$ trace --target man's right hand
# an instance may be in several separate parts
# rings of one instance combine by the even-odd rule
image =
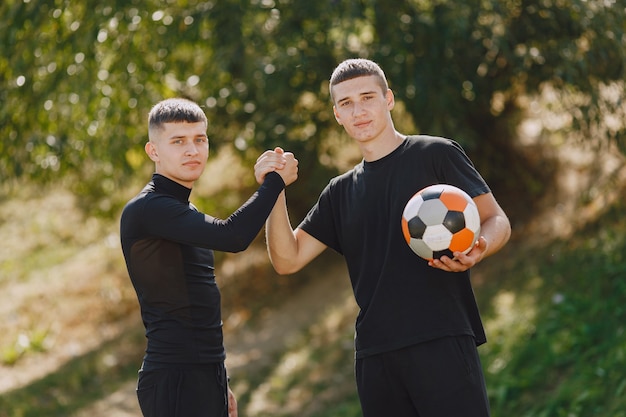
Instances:
[[[258,183],[262,184],[267,173],[274,171],[278,173],[282,178],[286,186],[291,184],[296,181],[298,172],[298,161],[291,152],[285,152],[282,148],[278,147],[272,151],[270,150],[264,152],[257,160],[255,166],[255,176]]]

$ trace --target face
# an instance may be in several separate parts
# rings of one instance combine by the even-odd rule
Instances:
[[[383,132],[393,128],[390,112],[394,105],[394,98],[391,90],[383,92],[375,76],[362,76],[342,82],[333,86],[332,92],[335,103],[333,108],[336,120],[352,138],[361,143],[373,140],[381,136]]]
[[[188,188],[192,188],[194,181],[198,179],[204,170],[208,157],[209,147],[206,132],[207,125],[203,122],[191,123],[165,123],[162,129],[154,132],[152,137],[145,147],[146,153],[156,164],[156,172]]]

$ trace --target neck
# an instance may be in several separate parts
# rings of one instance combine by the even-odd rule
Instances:
[[[187,188],[191,190],[193,187],[195,181],[187,181],[171,176],[159,171],[160,170],[156,169],[155,173],[160,175]]]
[[[360,144],[360,150],[365,161],[372,162],[381,159],[395,150],[402,143],[406,136],[394,130],[390,135],[379,140]]]

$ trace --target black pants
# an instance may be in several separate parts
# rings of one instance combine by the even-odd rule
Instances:
[[[443,338],[398,350],[356,360],[356,378],[358,391],[364,417],[488,417],[490,413],[484,378],[474,339],[469,336]]]
[[[139,373],[137,392],[140,407],[144,417],[228,417],[227,377],[223,362],[215,364],[190,365],[162,368],[145,365]]]

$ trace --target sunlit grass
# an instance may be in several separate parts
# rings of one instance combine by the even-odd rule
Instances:
[[[140,347],[143,336],[141,332],[136,329],[101,345],[95,350],[74,358],[49,375],[24,387],[0,395],[0,417],[66,417],[96,400],[101,398],[104,393],[111,392],[126,381],[136,377],[137,367],[137,362],[141,356],[142,351]]]
[[[535,247],[527,248],[510,262],[497,262],[487,271],[489,278],[476,289],[478,298],[488,305],[484,317],[489,342],[479,348],[483,362],[493,417],[517,416],[530,417],[626,417],[626,317],[626,222],[623,218],[624,205],[618,202],[615,207],[576,235],[577,239],[546,241]],[[284,354],[275,359],[276,366],[265,370],[265,377],[256,384],[256,391],[249,400],[251,416],[263,417],[268,416],[355,417],[361,415],[358,400],[354,388],[351,365],[353,358],[352,346],[353,330],[347,324],[342,329],[320,323],[302,334],[301,340],[289,347]],[[314,401],[323,402],[329,390],[343,390],[317,412],[311,405]]]
[[[529,246],[513,242],[508,250],[485,263],[487,267],[479,271],[476,289],[488,335],[488,343],[480,348],[494,417],[626,417],[626,265],[626,208],[620,201],[566,239],[547,239]],[[0,204],[0,233],[17,239],[0,239],[0,288],[5,294],[0,310],[4,319],[0,326],[0,372],[17,371],[31,363],[60,354],[69,338],[78,344],[97,335],[100,343],[69,356],[63,351],[57,364],[42,378],[34,378],[15,389],[0,394],[0,417],[66,416],[83,409],[135,377],[145,341],[138,326],[108,338],[105,328],[130,316],[139,318],[136,303],[120,255],[116,221],[91,219],[89,215],[76,209],[71,196],[61,190],[57,195],[29,196],[32,206],[7,199]],[[361,415],[353,374],[354,305],[351,298],[343,304],[330,305],[322,316],[313,318],[280,352],[273,352],[252,373],[242,369],[233,381],[240,405],[240,414],[252,417],[356,417]],[[263,279],[270,269],[248,253],[247,263],[220,256],[226,299],[236,302],[231,311],[247,309],[249,317],[261,318],[267,308],[280,308],[281,298],[293,293],[298,277]],[[291,282],[288,291],[277,291],[280,282]],[[254,280],[249,280],[246,267],[253,271]],[[228,270],[233,262],[241,269]],[[81,333],[70,333],[81,326]]]
[[[47,342],[48,330],[35,328],[35,329],[24,331],[17,335],[12,342],[0,347],[0,363],[7,365],[14,365],[21,357],[29,352],[44,352],[47,348],[48,343]]]
[[[353,349],[355,308],[352,299],[348,298],[344,303],[331,308],[322,315],[321,319],[305,330],[273,362],[274,366],[266,368],[262,377],[247,394],[245,400],[245,415],[261,417],[278,416],[311,416],[337,404],[342,404],[346,399],[354,400],[356,391],[353,375]],[[349,400],[347,405],[339,406],[348,410],[356,410]],[[352,414],[341,414],[346,417]]]
[[[511,288],[519,297],[508,304],[510,308],[496,307],[487,322],[491,340],[482,350],[494,416],[611,416],[626,416],[626,376],[621,370],[626,369],[626,224],[621,213],[625,206],[618,202],[615,207],[594,224],[576,234],[577,239],[551,242],[527,254],[501,274],[516,274],[520,288]],[[491,301],[498,305],[507,291],[503,291]]]

